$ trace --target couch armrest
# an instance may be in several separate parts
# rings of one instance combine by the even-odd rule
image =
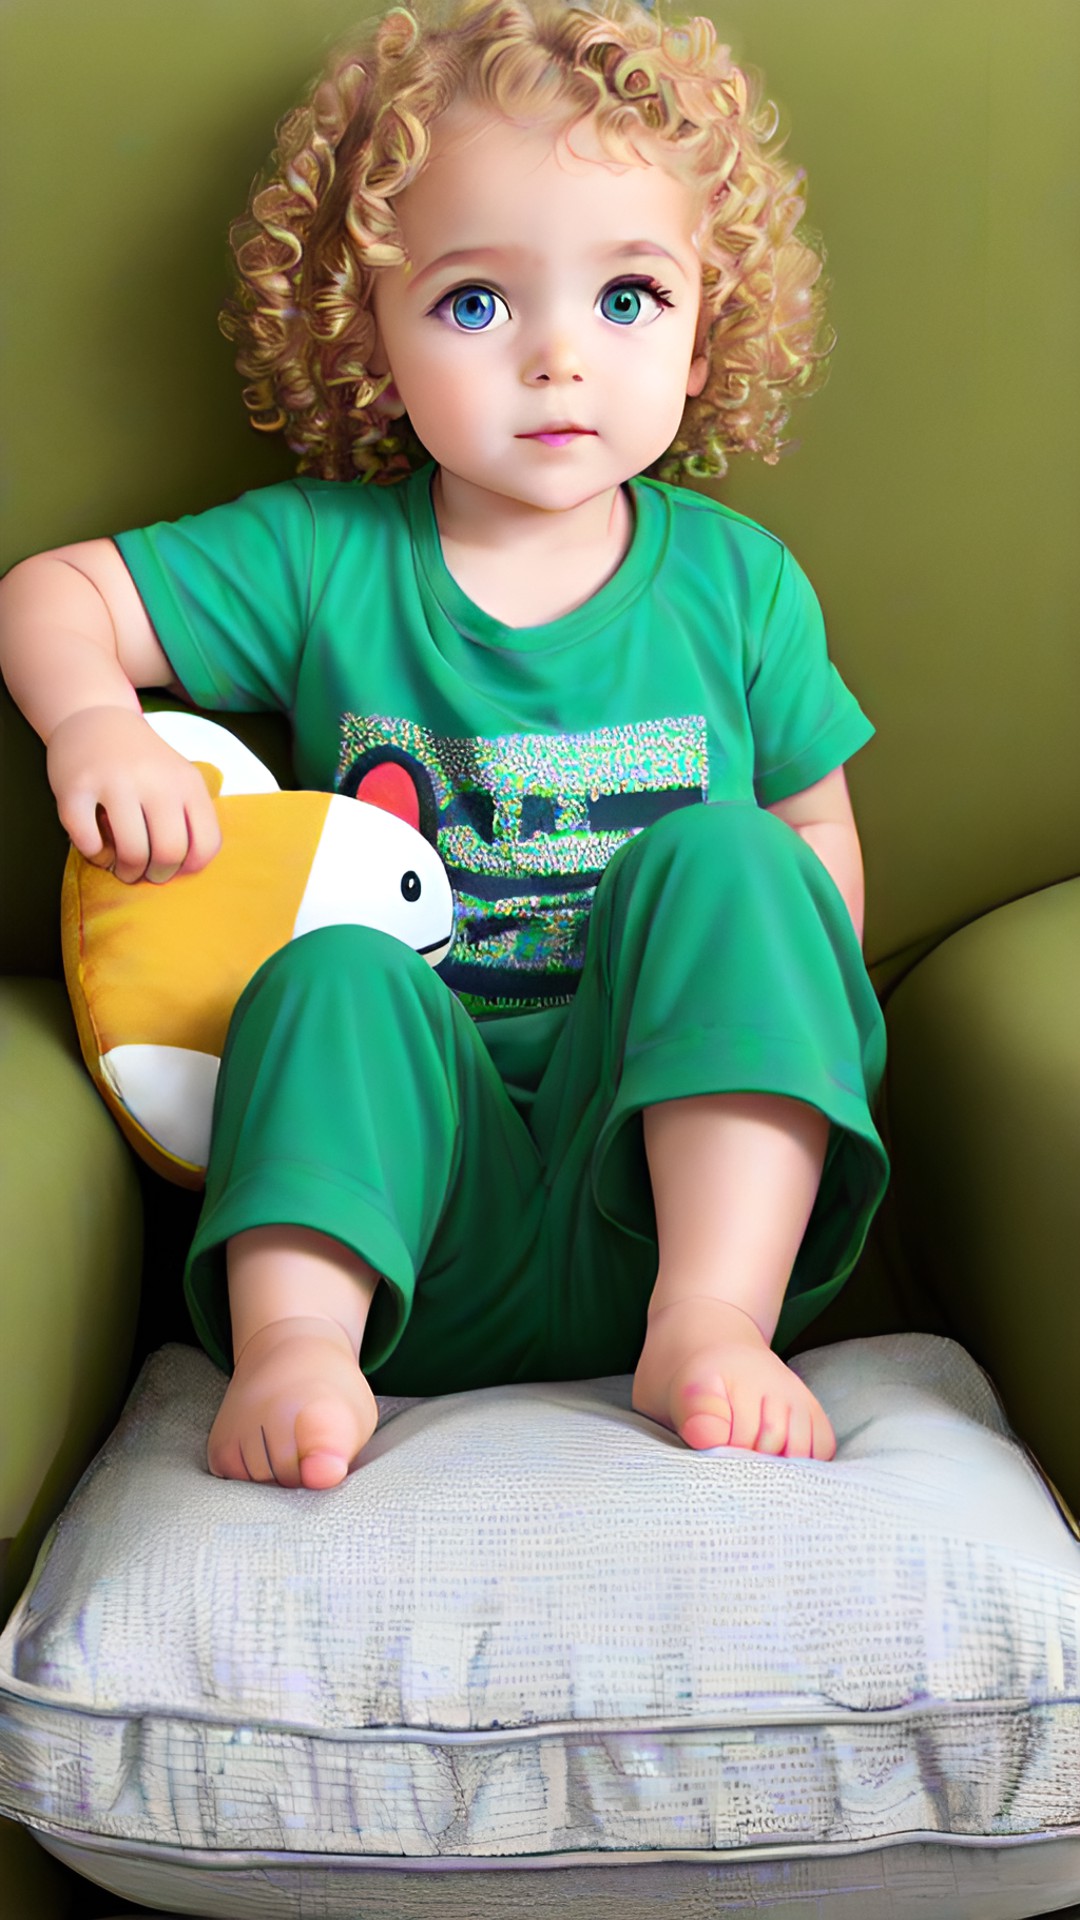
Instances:
[[[994,910],[947,939],[902,981],[886,1005],[890,1050],[885,1099],[904,1249],[918,1277],[935,1296],[949,1329],[991,1375],[1003,1398],[1008,1418],[1074,1513],[1080,1513],[1080,1402],[1076,1390],[1076,1357],[1080,1350],[1080,1032],[1077,955],[1080,950],[1080,881],[1072,879]]]
[[[0,1618],[5,1618],[26,1580],[45,1532],[115,1420],[126,1385],[137,1319],[141,1252],[141,1202],[132,1157],[82,1066],[63,986],[46,979],[0,980],[0,1165],[3,1169],[0,1228],[4,1275],[0,1296],[0,1406],[3,1410],[0,1452]]]

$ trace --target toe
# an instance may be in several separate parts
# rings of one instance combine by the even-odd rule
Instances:
[[[756,1451],[764,1415],[764,1397],[759,1390],[749,1390],[737,1396],[734,1401],[730,1445],[750,1451]]]
[[[329,1451],[316,1449],[302,1455],[300,1461],[301,1484],[308,1489],[324,1489],[340,1484],[348,1475],[348,1460],[343,1456]]]
[[[237,1444],[243,1466],[243,1472],[241,1476],[257,1483],[271,1485],[275,1483],[276,1476],[266,1448],[265,1438],[260,1428],[259,1434],[254,1436],[249,1435],[246,1448],[244,1440],[238,1440]]]
[[[699,1412],[687,1416],[679,1430],[680,1436],[687,1446],[695,1450],[701,1450],[727,1445],[730,1439],[731,1421],[730,1410],[725,1414],[710,1412]]]
[[[679,1387],[673,1397],[676,1430],[686,1445],[696,1450],[727,1445],[730,1439],[732,1424],[732,1407],[722,1379],[718,1376],[708,1380],[692,1379]]]
[[[799,1404],[792,1407],[788,1428],[788,1435],[785,1456],[789,1458],[807,1458],[811,1456],[813,1445],[813,1428],[811,1407],[807,1404]]]
[[[212,1430],[207,1442],[207,1465],[209,1473],[214,1477],[233,1480],[245,1480],[251,1478],[244,1462],[242,1450],[237,1438],[223,1443]]]
[[[346,1401],[324,1400],[311,1403],[296,1414],[295,1434],[300,1480],[305,1487],[326,1487],[336,1485],[346,1478],[350,1465],[370,1436],[363,1428],[357,1412]]]
[[[836,1454],[836,1440],[832,1426],[820,1406],[815,1403],[812,1419],[813,1435],[812,1458],[829,1461]]]
[[[777,1455],[784,1453],[789,1435],[790,1405],[774,1396],[765,1396],[762,1403],[760,1426],[754,1444],[754,1450],[762,1454]]]

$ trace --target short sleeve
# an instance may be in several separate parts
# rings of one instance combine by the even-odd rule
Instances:
[[[760,632],[759,653],[748,680],[747,698],[755,746],[754,790],[760,806],[770,806],[817,782],[843,763],[873,736],[874,728],[829,659],[821,609],[813,588],[789,552],[782,547],[780,568]]]
[[[302,488],[291,481],[250,492],[208,511],[121,534],[115,540],[178,681],[196,705],[213,710],[292,709],[307,629],[314,542],[312,508]]]

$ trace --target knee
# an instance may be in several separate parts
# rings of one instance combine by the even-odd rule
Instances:
[[[680,808],[650,826],[615,857],[627,860],[637,880],[646,870],[678,878],[683,872],[703,875],[712,880],[719,874],[756,873],[774,864],[784,868],[798,862],[807,849],[787,824],[750,801],[705,803]]]
[[[353,924],[340,924],[317,928],[288,941],[265,961],[248,985],[247,996],[261,990],[299,992],[333,989],[337,984],[352,990],[360,983],[372,984],[382,979],[400,980],[415,977],[430,983],[435,978],[425,960],[404,942],[380,930]]]
[[[721,848],[735,852],[746,846],[757,859],[763,847],[784,846],[790,842],[791,831],[786,824],[754,802],[747,801],[711,802],[678,810],[657,824],[679,846],[685,845],[695,852],[700,848]]]

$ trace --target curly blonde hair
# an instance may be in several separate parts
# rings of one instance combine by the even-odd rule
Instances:
[[[239,271],[239,290],[220,315],[221,330],[236,343],[252,424],[264,431],[283,430],[303,472],[329,479],[400,480],[429,458],[406,419],[391,422],[373,406],[391,378],[371,375],[366,364],[374,343],[373,276],[406,258],[393,202],[426,164],[432,122],[454,102],[465,98],[512,120],[573,121],[588,114],[609,152],[643,128],[658,141],[666,164],[701,188],[702,327],[710,366],[703,392],[686,404],[679,434],[649,472],[670,483],[721,477],[733,452],[750,451],[775,464],[792,397],[820,386],[832,342],[824,327],[821,248],[802,232],[804,175],[781,155],[775,109],[737,66],[706,17],[671,24],[632,0],[417,0],[416,12],[397,7],[336,54],[305,102],[281,121],[273,159],[230,235]]]

